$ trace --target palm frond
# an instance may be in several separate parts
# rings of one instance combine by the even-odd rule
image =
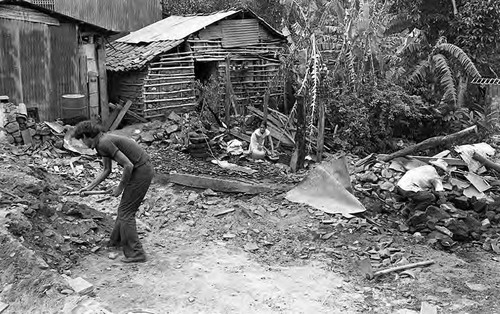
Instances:
[[[399,33],[406,29],[411,29],[414,25],[413,21],[410,20],[406,14],[400,14],[393,16],[391,20],[388,23],[385,29],[384,34],[386,36],[388,36]]]
[[[451,101],[455,104],[457,99],[457,93],[453,76],[451,69],[445,56],[441,54],[437,54],[432,57],[433,62],[435,66],[437,77],[439,81],[440,86],[443,88],[444,92],[443,99]]]
[[[418,83],[423,81],[427,74],[430,66],[430,62],[427,60],[422,60],[415,68],[408,77],[407,82],[410,83]]]
[[[449,54],[455,58],[461,65],[464,69],[465,73],[469,76],[473,78],[482,77],[472,61],[469,57],[462,49],[455,45],[448,43],[442,43],[437,46],[438,50],[445,52]]]

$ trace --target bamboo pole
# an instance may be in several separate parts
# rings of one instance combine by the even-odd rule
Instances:
[[[318,104],[318,130],[317,145],[316,152],[317,162],[321,162],[322,161],[324,145],[324,141],[325,121],[325,111],[324,102],[320,101],[316,104]]]

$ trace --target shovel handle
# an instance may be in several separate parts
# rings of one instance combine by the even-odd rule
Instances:
[[[83,196],[94,195],[110,194],[112,192],[109,190],[105,190],[107,191],[98,190],[100,191],[83,191],[82,194]]]

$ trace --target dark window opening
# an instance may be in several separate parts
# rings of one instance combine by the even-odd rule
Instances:
[[[208,62],[195,62],[194,66],[195,78],[195,79],[200,81],[202,84],[206,84],[214,74],[215,77],[218,67],[218,62],[214,61],[210,61]]]

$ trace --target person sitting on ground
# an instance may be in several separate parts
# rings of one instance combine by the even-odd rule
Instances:
[[[81,140],[90,148],[94,148],[102,158],[104,168],[101,174],[97,176],[93,182],[83,188],[79,192],[92,190],[108,177],[112,169],[112,159],[123,167],[123,173],[119,185],[112,190],[112,195],[116,197],[123,194],[118,208],[118,213],[108,246],[113,247],[121,246],[125,257],[121,260],[126,263],[137,262],[144,262],[147,258],[138,237],[135,216],[148,190],[154,175],[154,170],[147,153],[133,140],[127,137],[104,133],[101,126],[91,121],[84,121],[77,124],[73,133],[73,137]]]
[[[263,121],[260,125],[260,127],[252,133],[248,152],[253,159],[263,159],[267,154],[274,155],[274,149],[273,142],[270,135],[270,131],[267,128],[267,122]],[[271,153],[265,147],[265,142],[267,138],[271,148]]]

